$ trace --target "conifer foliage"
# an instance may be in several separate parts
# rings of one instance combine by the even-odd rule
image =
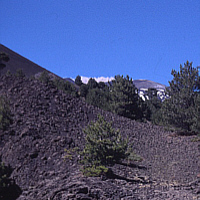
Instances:
[[[133,119],[141,119],[142,117],[141,100],[138,94],[137,89],[133,83],[133,81],[128,75],[125,77],[121,76],[117,75],[119,76],[115,76],[115,78],[112,82],[111,91],[111,97],[112,101],[111,103],[112,109],[116,114],[127,117]]]
[[[78,75],[75,80],[75,84],[79,86],[81,86],[83,83],[81,79],[81,76]]]
[[[74,85],[69,82],[64,80],[60,78],[56,78],[50,75],[47,71],[43,71],[39,77],[38,79],[45,84],[51,86],[56,87],[60,90],[61,90],[66,93],[69,94],[71,94],[73,96],[77,96],[77,90],[74,86]]]
[[[85,130],[86,136],[86,142],[85,147],[82,154],[83,158],[82,162],[83,162],[84,166],[83,171],[86,176],[98,176],[102,174],[107,172],[108,170],[107,166],[110,166],[116,163],[118,163],[123,159],[127,158],[129,156],[128,149],[128,138],[127,140],[123,140],[121,136],[120,132],[113,129],[111,123],[105,121],[105,120],[102,116],[98,116],[98,120],[96,122],[92,122]]]
[[[198,71],[197,69],[192,67],[192,63],[188,63],[190,62],[188,61],[183,65],[185,66],[180,65],[180,71],[178,71],[172,70],[173,79],[170,83],[169,81],[170,86],[168,90],[168,93],[170,97],[170,98],[164,101],[162,108],[162,115],[163,121],[165,125],[167,124],[176,128],[182,131],[190,132],[197,131],[199,115],[198,110],[199,99],[198,101],[200,88],[198,88],[198,84],[199,78]]]
[[[200,93],[198,93],[196,98],[195,101],[195,108],[194,119],[194,123],[192,125],[192,127],[191,127],[194,132],[199,133],[200,133]]]

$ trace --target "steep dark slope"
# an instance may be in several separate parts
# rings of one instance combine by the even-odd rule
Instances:
[[[15,73],[18,69],[22,69],[26,76],[33,76],[38,73],[45,71],[47,71],[47,70],[36,64],[24,57],[15,52],[1,44],[0,45],[0,52],[2,52],[6,53],[9,57],[10,58],[9,62],[6,63],[6,67],[0,72],[3,74],[5,74],[9,69],[11,73]]]
[[[3,64],[6,64],[6,67],[1,70],[0,73],[1,75],[6,74],[8,70],[13,74],[14,74],[18,71],[17,70],[21,69],[26,76],[29,77],[34,77],[34,76],[38,77],[42,72],[46,71],[51,76],[49,77],[54,77],[62,79],[62,78],[44,68],[40,66],[26,58],[12,50],[1,44],[0,45],[0,52],[2,52],[6,53],[9,57],[9,61]]]
[[[6,95],[10,101],[10,105],[13,116],[13,123],[8,130],[0,133],[0,155],[5,163],[11,165],[14,169],[12,176],[22,191],[22,193],[18,200],[33,199],[49,199],[53,200],[62,199],[168,199],[198,199],[199,185],[198,175],[199,173],[199,151],[198,147],[199,143],[190,141],[196,136],[184,137],[172,137],[169,132],[165,132],[161,127],[154,126],[149,123],[139,123],[98,109],[86,104],[83,100],[71,97],[54,88],[33,79],[10,77],[3,77],[0,81],[0,94]],[[84,134],[82,129],[92,120],[96,119],[99,112],[108,120],[113,122],[114,128],[119,128],[123,136],[129,136],[130,143],[133,144],[134,151],[143,157],[143,161],[139,163],[134,163],[130,166],[124,165],[115,165],[112,169],[115,175],[110,178],[105,180],[101,178],[85,178],[80,171],[79,156],[75,153],[69,151],[68,156],[64,149],[72,149],[75,147],[83,148],[84,142]]]

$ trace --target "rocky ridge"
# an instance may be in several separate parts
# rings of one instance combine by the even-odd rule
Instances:
[[[20,200],[30,199],[38,200],[47,199],[55,200],[62,199],[130,199],[151,199],[155,200],[164,199],[200,199],[200,171],[199,166],[200,146],[199,142],[194,142],[196,136],[178,136],[166,131],[161,127],[155,126],[150,123],[141,123],[112,114],[86,104],[84,100],[72,97],[64,93],[53,86],[45,85],[37,80],[23,77],[3,76],[0,82],[0,94],[6,96],[10,101],[10,106],[13,116],[13,122],[8,130],[0,132],[0,155],[5,164],[10,164],[13,169],[12,177],[21,190],[21,194],[16,198]],[[129,137],[129,141],[133,146],[134,151],[144,159],[140,162],[135,162],[128,165],[125,163],[122,165],[117,164],[112,167],[112,173],[109,178],[101,177],[84,177],[80,170],[81,166],[78,162],[80,158],[77,152],[72,150],[77,147],[81,150],[84,146],[84,134],[83,129],[91,121],[96,119],[99,113],[103,115],[108,121],[112,121],[115,128],[120,130],[124,137]]]

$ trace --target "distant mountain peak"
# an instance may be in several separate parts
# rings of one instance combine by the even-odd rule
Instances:
[[[167,87],[164,85],[150,80],[142,79],[135,79],[137,80],[133,80],[134,85],[139,89],[142,88],[151,88],[160,89],[164,89]],[[90,78],[94,78],[97,82],[108,82],[114,80],[115,78],[111,76],[112,77],[102,77],[104,76],[98,77],[89,77],[81,76],[81,79],[83,83],[87,84]]]

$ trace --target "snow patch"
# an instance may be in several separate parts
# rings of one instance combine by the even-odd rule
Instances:
[[[114,80],[114,77],[92,77],[93,78],[98,82],[106,82]],[[90,78],[90,77],[87,77],[81,76],[81,79],[83,83],[87,84]]]

